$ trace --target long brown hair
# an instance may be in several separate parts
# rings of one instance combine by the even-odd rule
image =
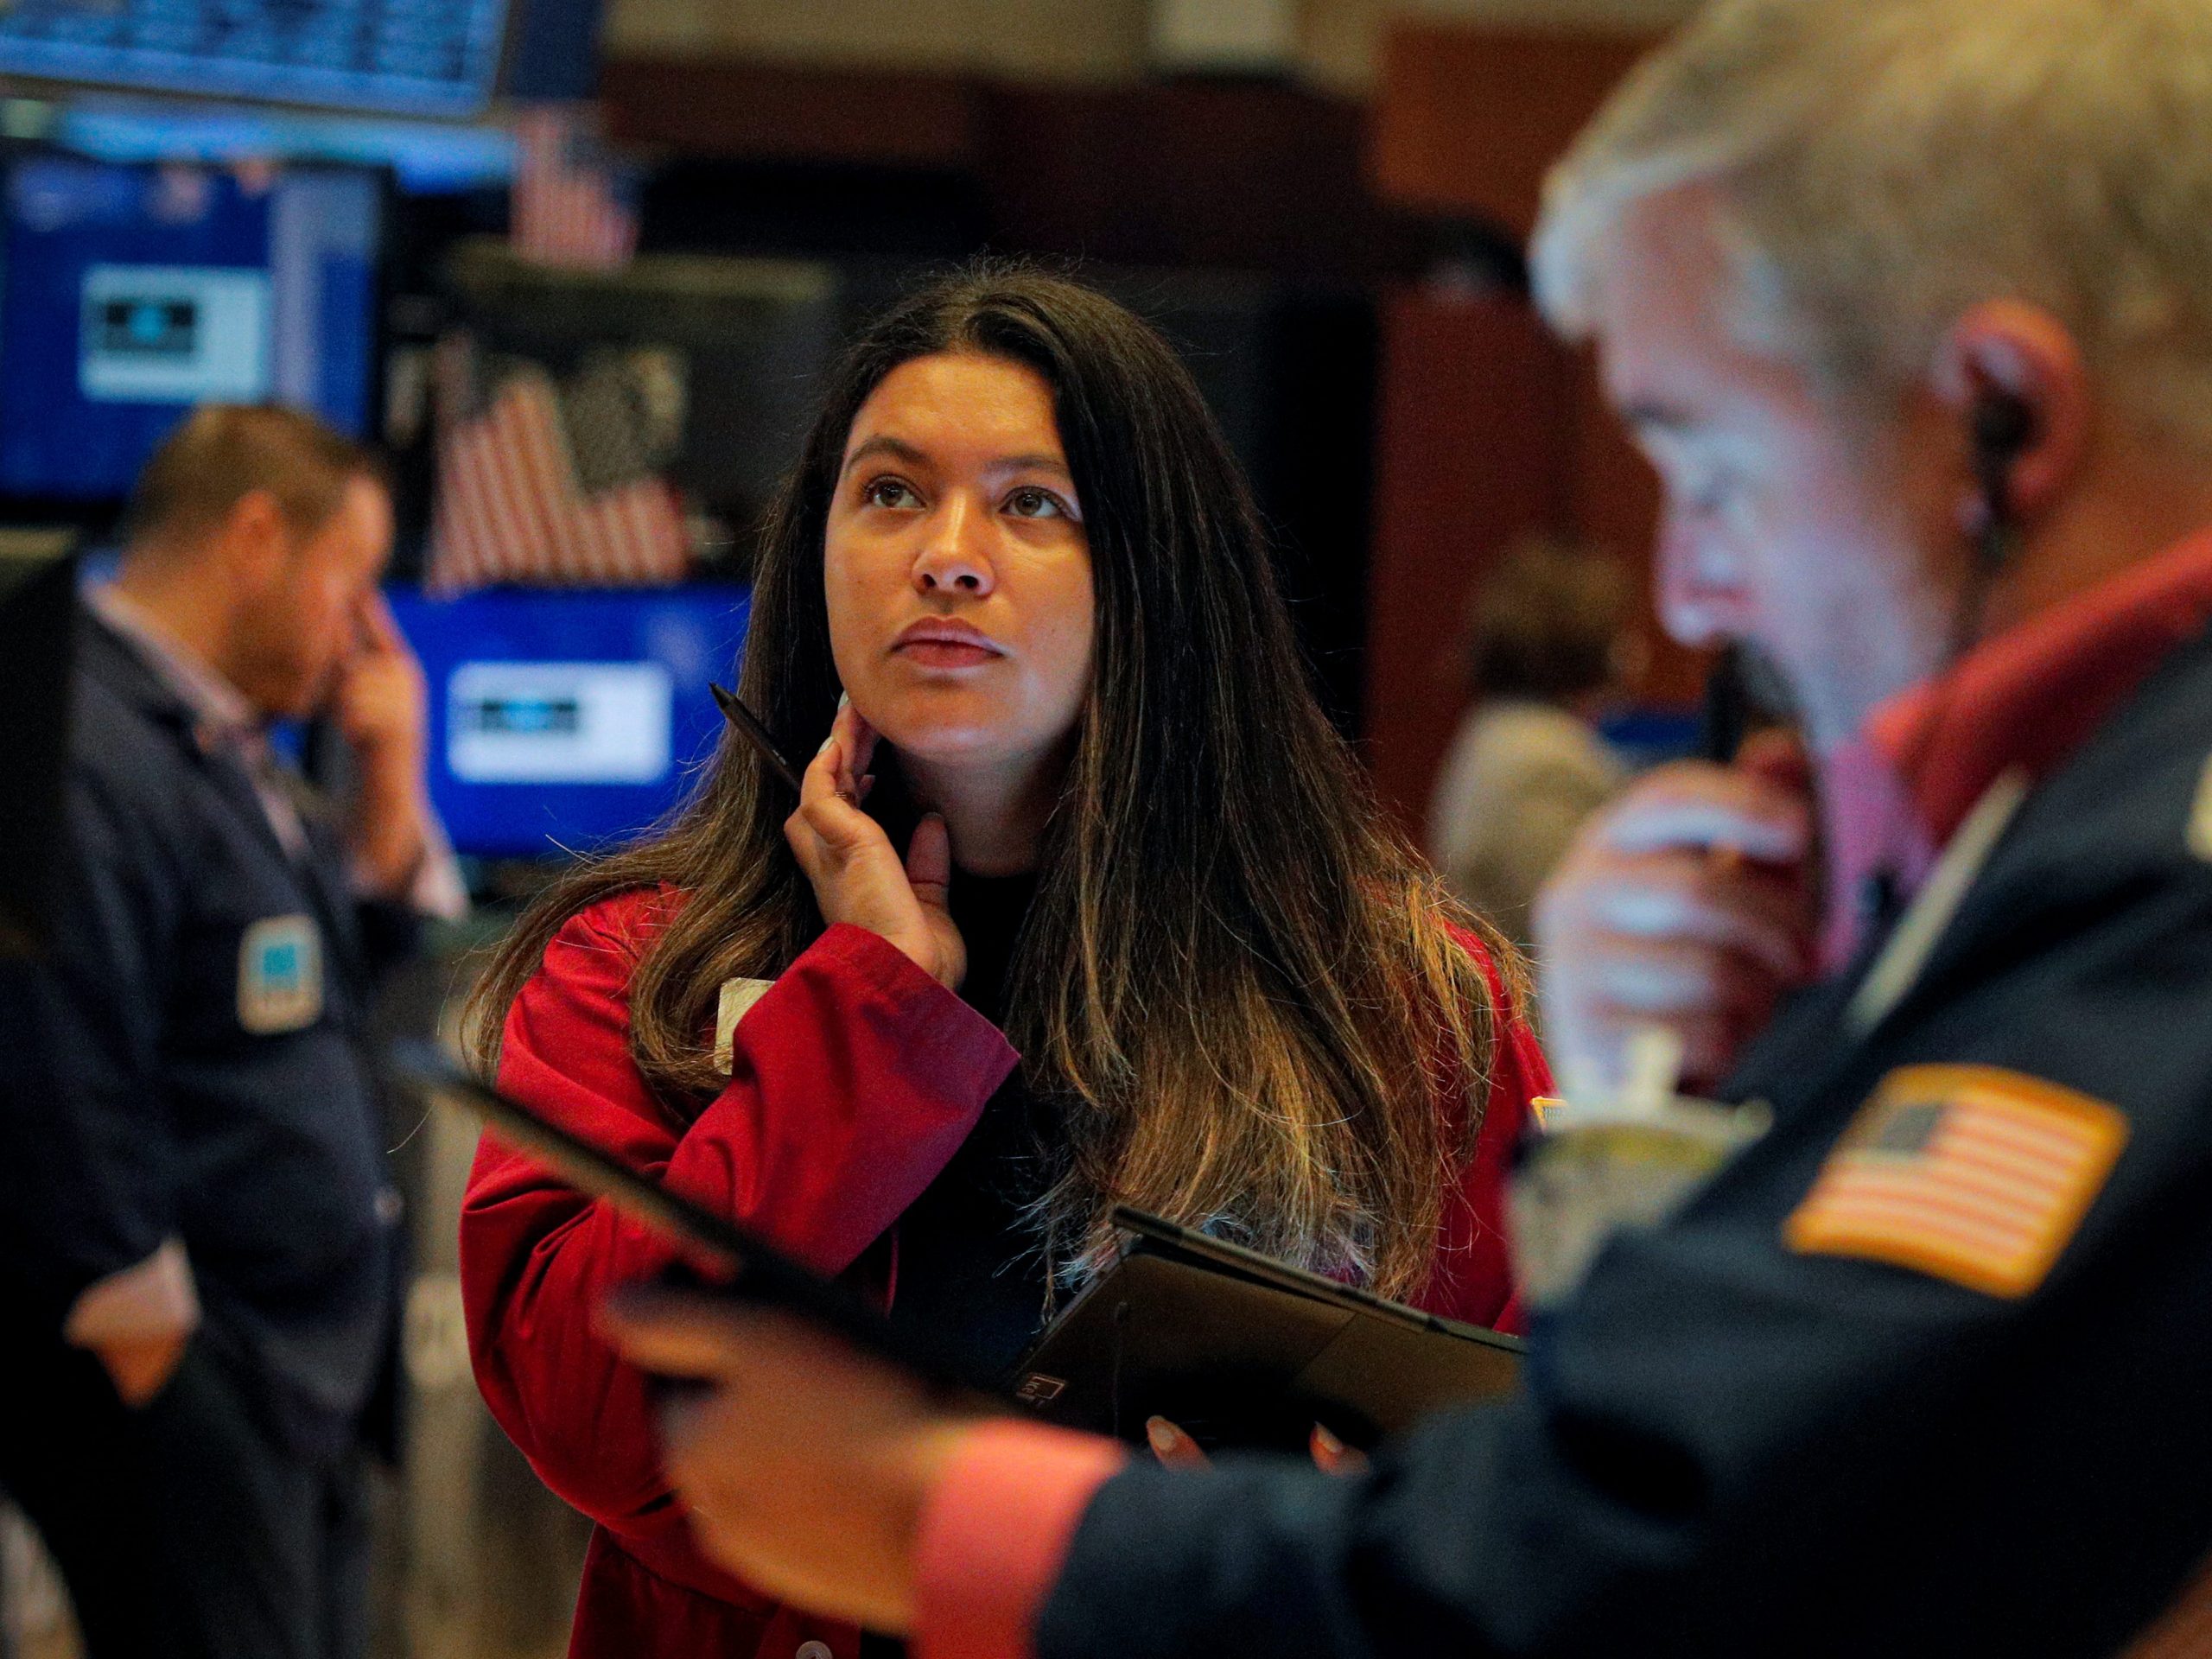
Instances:
[[[1087,530],[1096,598],[1093,681],[1007,985],[1007,1025],[1030,1089],[1065,1106],[1057,1183],[1040,1206],[1039,1226],[1062,1275],[1077,1278],[1111,1246],[1106,1210],[1122,1201],[1401,1295],[1419,1290],[1434,1264],[1445,1185],[1471,1149],[1494,1050],[1492,991],[1452,927],[1478,929],[1376,811],[1347,749],[1313,699],[1246,483],[1192,380],[1162,338],[1127,310],[1086,287],[1026,268],[997,266],[932,283],[884,315],[845,354],[764,530],[741,690],[791,753],[811,754],[826,736],[841,692],[830,653],[823,564],[826,519],[852,422],[873,390],[899,364],[949,351],[982,353],[1029,367],[1047,382]],[[475,1053],[492,1064],[505,1012],[566,918],[615,893],[664,884],[681,893],[647,944],[629,990],[634,1061],[674,1109],[693,1115],[723,1085],[709,1051],[719,985],[729,977],[773,977],[823,931],[812,892],[784,842],[788,796],[728,734],[700,790],[662,832],[569,872],[532,905],[505,942],[471,1001]],[[1503,975],[1517,973],[1510,948],[1485,929],[1481,936]]]

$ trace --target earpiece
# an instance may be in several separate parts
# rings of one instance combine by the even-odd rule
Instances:
[[[2002,391],[1985,390],[1976,394],[1971,410],[1971,438],[1974,469],[1985,506],[1984,527],[1979,540],[1979,552],[1986,574],[1993,574],[2009,560],[2015,536],[2016,523],[2011,498],[2012,472],[2019,455],[2035,435],[2035,417],[2029,405],[2020,397]]]

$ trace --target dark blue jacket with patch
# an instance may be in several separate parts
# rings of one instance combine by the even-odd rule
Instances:
[[[2027,798],[1980,872],[1912,990],[1867,1034],[1844,1025],[1854,976],[1806,995],[1785,1013],[1730,1087],[1775,1104],[1777,1125],[1668,1225],[1610,1243],[1573,1301],[1535,1325],[1525,1389],[1506,1403],[1440,1419],[1382,1453],[1367,1478],[1331,1481],[1290,1465],[1245,1461],[1198,1478],[1135,1468],[1100,1489],[1037,1633],[1042,1659],[1627,1656],[2050,1658],[2114,1655],[2171,1603],[2212,1542],[2212,868],[2190,844],[2212,755],[2212,640],[2171,656],[2121,712]],[[1782,1234],[1864,1103],[1897,1068],[1933,1061],[2004,1067],[2112,1103],[2126,1121],[2125,1149],[2046,1278],[2026,1296],[2007,1299],[1885,1262],[1792,1251]]]
[[[201,1340],[220,1343],[261,1378],[283,1430],[310,1444],[351,1434],[378,1376],[391,1333],[394,1258],[381,1113],[365,1025],[372,969],[410,948],[415,920],[396,906],[359,904],[348,894],[342,852],[327,826],[310,821],[311,856],[296,864],[274,834],[245,770],[227,753],[202,753],[189,712],[112,631],[89,618],[79,626],[67,818],[71,843],[52,949],[41,966],[0,965],[0,1315],[32,1338],[51,1340],[79,1293],[176,1236],[186,1244],[205,1313]],[[321,957],[321,1006],[298,995],[302,941]]]

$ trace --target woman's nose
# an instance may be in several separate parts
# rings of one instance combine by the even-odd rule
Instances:
[[[995,586],[995,575],[984,543],[988,515],[957,499],[947,504],[931,525],[924,550],[913,564],[913,584],[924,594],[949,591],[979,596],[990,593]]]

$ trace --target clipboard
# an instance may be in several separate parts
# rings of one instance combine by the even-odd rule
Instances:
[[[985,1376],[950,1342],[893,1324],[850,1288],[819,1276],[742,1227],[668,1191],[594,1146],[481,1083],[431,1043],[395,1043],[393,1072],[406,1088],[457,1104],[586,1192],[681,1246],[696,1287],[791,1311],[944,1389],[994,1397],[1019,1415],[1141,1443],[1148,1415],[1168,1415],[1203,1446],[1301,1448],[1317,1421],[1352,1446],[1370,1446],[1431,1412],[1509,1391],[1516,1383],[1521,1340],[1423,1313],[1124,1206],[1112,1213],[1124,1242],[1120,1257],[1068,1304],[1008,1374]]]

